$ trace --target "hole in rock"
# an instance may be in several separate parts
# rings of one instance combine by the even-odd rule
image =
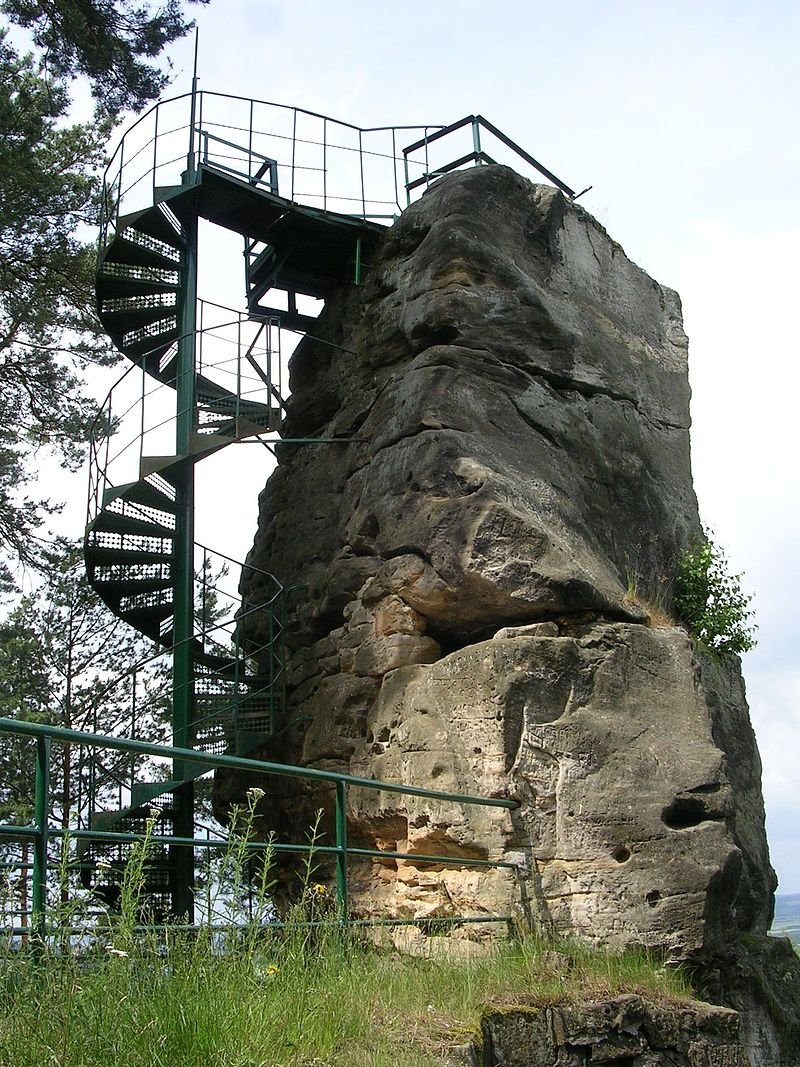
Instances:
[[[612,858],[617,862],[621,864],[627,862],[631,855],[630,851],[625,845],[620,845],[612,852]]]
[[[691,828],[716,817],[709,813],[704,802],[699,796],[690,795],[688,796],[678,797],[662,811],[662,821],[670,828],[678,830]]]
[[[660,891],[655,889],[648,892],[645,898],[647,903],[651,908],[655,908],[658,904],[661,898]]]
[[[454,343],[459,338],[459,329],[454,325],[443,324],[436,326],[431,326],[427,324],[421,324],[412,331],[412,338],[417,344],[417,352],[421,352],[428,348],[440,345],[446,345]]]

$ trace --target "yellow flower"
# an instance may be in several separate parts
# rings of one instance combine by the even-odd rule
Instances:
[[[312,887],[312,892],[317,895],[323,895],[327,893],[327,888],[324,884],[320,883],[315,883]]]
[[[266,969],[266,975],[271,976],[277,974],[279,971],[279,967],[274,964],[269,964]]]

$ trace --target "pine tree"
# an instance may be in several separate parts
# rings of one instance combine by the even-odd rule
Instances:
[[[168,44],[185,34],[191,26],[181,16],[181,3],[171,0],[150,14],[149,5],[107,0],[4,0],[0,10],[0,94],[0,416],[4,434],[0,449],[0,590],[13,586],[8,561],[39,565],[43,556],[35,533],[52,509],[46,500],[32,499],[26,491],[44,449],[53,451],[70,470],[82,461],[95,406],[85,391],[86,367],[116,361],[94,311],[94,245],[87,240],[96,221],[104,146],[122,110],[140,108],[163,90],[167,76],[153,62]],[[73,79],[88,79],[96,104],[96,114],[85,124],[67,122]],[[33,53],[22,54],[9,42],[8,23],[16,23],[32,34]]]

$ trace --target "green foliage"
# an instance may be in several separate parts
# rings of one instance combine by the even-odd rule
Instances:
[[[8,562],[41,566],[41,546],[35,533],[53,509],[46,500],[26,496],[26,486],[34,480],[33,460],[41,461],[41,448],[51,449],[70,470],[82,463],[95,404],[85,389],[87,365],[105,365],[118,359],[100,326],[94,309],[94,250],[90,227],[95,224],[105,143],[122,109],[141,107],[161,92],[166,78],[151,62],[165,46],[188,31],[178,0],[170,0],[151,15],[146,4],[109,0],[3,0],[0,9],[0,89],[0,419],[4,430],[0,449],[0,542],[6,562],[0,561],[0,592],[14,586]],[[69,123],[70,91],[75,78],[88,78],[96,101],[96,115],[86,123]],[[12,45],[8,32],[10,22],[25,28],[32,36],[35,51],[25,55]]]
[[[684,552],[678,566],[674,586],[674,607],[692,636],[710,651],[718,655],[741,654],[754,648],[756,625],[752,622],[753,612],[749,607],[752,597],[742,593],[740,582],[742,576],[730,574],[724,551],[713,540],[710,531],[706,530],[703,541]]]
[[[81,920],[68,891],[48,913],[49,936],[31,953],[0,938],[0,1064],[33,1067],[52,1062],[76,1067],[208,1067],[312,1066],[394,1067],[401,1048],[403,1064],[440,1064],[447,1049],[471,1039],[485,1004],[537,1007],[636,993],[657,1002],[679,1002],[692,994],[684,974],[638,948],[616,953],[576,941],[555,940],[525,934],[465,959],[454,958],[447,938],[437,938],[438,958],[399,955],[392,948],[389,927],[377,927],[369,933],[342,925],[329,889],[313,881],[317,827],[312,827],[296,903],[280,926],[267,927],[272,849],[268,846],[255,879],[256,902],[246,912],[214,914],[214,921],[237,921],[238,931],[207,926],[191,935],[177,927],[143,930],[137,925],[146,909],[145,874],[155,827],[155,815],[122,874],[122,910],[118,913]],[[218,891],[234,903],[247,876],[261,790],[255,788],[235,816],[236,830],[219,862],[228,879]],[[77,875],[66,861],[61,868],[61,885]],[[390,941],[387,952],[372,941],[383,935]],[[83,936],[69,940],[77,920]]]
[[[46,4],[33,0],[3,0],[0,11],[14,22],[30,30],[35,44],[41,51],[41,61],[51,80],[61,83],[81,76],[89,79],[94,97],[106,113],[116,114],[124,110],[138,110],[161,93],[168,81],[168,75],[148,61],[160,55],[166,46],[185,35],[193,24],[183,20],[181,0],[165,0],[151,13],[149,4],[132,3],[127,0],[50,0]],[[207,4],[210,0],[187,0],[195,4]]]
[[[0,32],[0,242],[0,417],[4,429],[0,455],[0,541],[12,555],[30,564],[38,559],[38,546],[31,535],[48,510],[46,502],[28,500],[19,490],[32,477],[27,458],[44,446],[54,448],[70,469],[81,461],[94,406],[84,392],[85,360],[107,362],[111,357],[100,335],[93,308],[93,250],[75,236],[77,228],[92,220],[102,146],[110,130],[107,123],[65,126],[63,120],[68,104],[66,91],[38,76],[31,56],[18,57]]]
[[[129,669],[146,656],[147,643],[108,610],[88,584],[80,546],[62,540],[52,544],[44,556],[48,576],[34,591],[21,599],[0,624],[0,714],[5,717],[113,734],[130,729],[133,680]],[[29,742],[21,737],[0,734],[0,818],[33,810],[33,766]],[[157,664],[148,664],[136,672],[137,727],[141,736],[156,738],[170,710],[165,697],[167,678]],[[74,746],[65,745],[52,764],[51,793],[58,820],[69,826],[79,793],[87,800],[81,777],[82,762]],[[96,786],[116,789],[116,780],[128,770],[129,757],[109,753],[95,766]]]

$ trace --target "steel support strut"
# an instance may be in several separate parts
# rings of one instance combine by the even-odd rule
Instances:
[[[176,510],[173,623],[173,734],[176,747],[193,748],[192,726],[194,707],[194,658],[193,654],[194,610],[194,468],[192,457],[192,439],[195,417],[195,361],[197,282],[197,221],[194,215],[186,225],[186,248],[182,279],[183,303],[180,338],[178,344],[176,387],[177,420],[176,429],[176,454],[183,458],[176,468]],[[171,846],[173,915],[194,922],[194,851],[189,846]],[[173,764],[174,781],[184,783],[174,789],[174,832],[177,837],[190,838],[194,836],[194,782],[191,778],[191,768],[177,758]],[[194,175],[190,170],[184,177],[190,183]]]
[[[32,905],[32,926],[36,935],[44,942],[46,934],[46,906],[48,867],[47,852],[48,848],[50,765],[50,754],[51,742],[49,737],[37,737],[36,744],[35,789],[35,817],[36,835],[34,839]]]

